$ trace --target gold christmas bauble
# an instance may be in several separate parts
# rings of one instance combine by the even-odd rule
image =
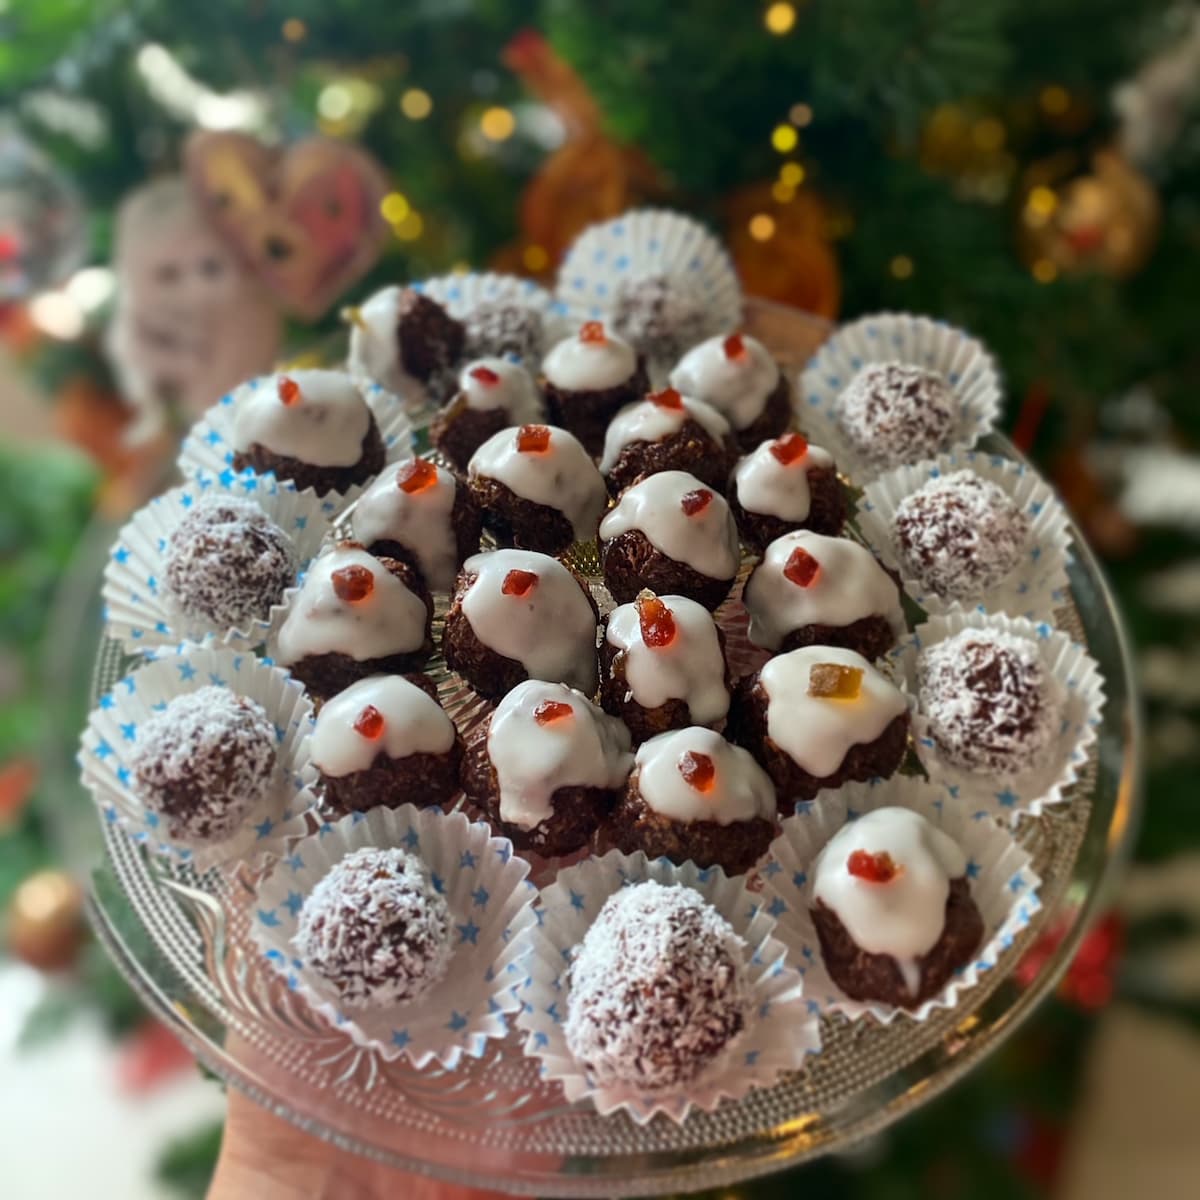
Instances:
[[[84,938],[83,901],[81,890],[70,876],[59,870],[43,870],[29,877],[18,886],[7,913],[5,935],[6,945],[10,955],[40,970],[62,969],[73,963]]]

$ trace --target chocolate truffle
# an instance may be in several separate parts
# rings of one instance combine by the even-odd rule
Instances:
[[[451,316],[441,304],[411,287],[390,286],[377,291],[355,312],[352,324],[349,361],[354,372],[378,383],[388,391],[403,395],[410,390],[413,382],[434,384],[462,357],[465,334],[462,323]]]
[[[545,336],[543,315],[537,310],[514,301],[484,301],[462,316],[465,333],[464,354],[466,358],[513,357],[531,369],[535,368],[541,357]]]
[[[767,850],[776,830],[775,788],[771,780],[746,749],[733,745],[712,730],[695,726],[658,735],[643,744],[637,751],[634,770],[617,802],[608,829],[612,843],[628,854],[641,850],[652,860],[664,856],[679,865],[690,860],[701,867],[720,866],[729,876],[748,872]]]
[[[770,659],[759,671],[743,680],[734,691],[728,731],[733,740],[749,750],[772,778],[782,803],[813,798],[822,788],[835,788],[846,782],[888,777],[895,773],[906,753],[909,718],[905,695],[858,653],[835,646],[806,647]]]
[[[443,651],[447,664],[483,697],[496,700],[527,678],[566,683],[591,695],[597,683],[596,652],[597,606],[585,581],[557,560],[531,551],[504,549],[475,555],[464,564],[445,623]]]
[[[743,1031],[751,1017],[752,993],[745,966],[749,948],[723,917],[694,890],[647,881],[624,888],[608,898],[571,962],[564,1033],[569,1051],[597,1086],[625,1085],[652,1093],[689,1084],[717,1059]]]
[[[831,455],[798,433],[788,432],[778,438],[765,441],[736,464],[728,491],[729,503],[742,538],[750,546],[759,551],[780,536],[798,529],[805,529],[830,536],[838,536],[844,524],[846,513],[844,493]]]
[[[1014,776],[1042,765],[1052,751],[1060,730],[1062,711],[1061,689],[1047,668],[1035,641],[997,629],[968,628],[920,652],[917,664],[919,708],[928,720],[928,731],[945,761],[964,769],[993,775]]]
[[[245,629],[257,620],[266,620],[272,607],[282,602],[284,591],[294,583],[297,566],[293,545],[285,533],[252,500],[226,495],[208,494],[198,499],[168,539],[163,558],[164,585],[170,597],[187,617],[208,623],[216,629]]]
[[[432,652],[432,600],[415,569],[395,559],[373,557],[358,543],[342,541],[314,560],[278,634],[276,659],[321,699],[329,696],[370,675],[419,670]]]
[[[1028,518],[997,484],[965,469],[929,481],[895,506],[894,529],[901,566],[927,590],[943,598],[971,602],[979,599],[1008,576],[1022,558],[1031,532]]]
[[[384,445],[376,420],[351,377],[343,372],[324,370],[300,370],[250,381],[233,392],[232,465],[236,471],[250,469],[292,482],[298,490],[312,489],[318,495],[349,490],[353,486],[364,484],[382,469],[385,459]]]
[[[622,410],[608,426],[600,468],[613,495],[617,495],[642,477],[666,470],[686,470],[716,491],[723,492],[737,451],[727,421],[709,405],[682,395],[672,387],[649,394],[647,398]]]
[[[966,876],[967,858],[960,846],[919,812],[890,807],[873,810],[850,822],[828,842],[815,864],[811,912],[826,968],[834,981],[851,999],[914,1008],[940,993],[956,971],[972,960],[982,942],[984,926]]]
[[[752,336],[735,334],[710,338],[691,349],[679,362],[670,375],[670,385],[683,394],[705,401],[727,418],[742,452],[750,452],[764,439],[778,436],[788,428],[792,418],[791,390],[786,379],[764,345]]]
[[[457,391],[435,416],[430,429],[431,442],[457,470],[464,472],[471,457],[490,437],[506,427],[536,422],[541,419],[542,405],[533,378],[523,366],[498,358],[485,358],[468,363],[459,374]]]
[[[614,289],[612,315],[613,328],[646,360],[669,364],[711,332],[710,319],[702,299],[681,280],[660,274],[651,274],[633,278],[622,278]]]
[[[730,700],[730,681],[723,650],[723,636],[707,610],[693,600],[677,595],[658,597],[647,589],[632,603],[619,606],[607,617],[600,651],[601,703],[606,711],[626,722],[636,744],[663,732],[693,725],[714,725],[726,717]]]
[[[498,829],[519,848],[552,857],[570,853],[588,843],[624,783],[633,762],[628,731],[579,692],[562,684],[530,680],[518,685],[502,699],[488,722],[476,729],[469,739],[462,772],[462,785],[467,797],[486,813]]]
[[[562,553],[574,543],[594,539],[608,499],[603,478],[581,443],[565,429],[546,425],[528,424],[500,431],[483,444],[471,458],[467,471],[470,490],[483,514],[484,523],[498,543],[550,554]]]
[[[660,594],[685,595],[713,611],[726,597],[734,584],[740,563],[740,549],[733,519],[725,499],[688,472],[666,471],[651,475],[626,490],[600,525],[601,559],[605,582],[617,602],[630,603],[644,587]]]
[[[749,614],[749,638],[754,644],[773,651],[790,650],[809,645],[833,645],[855,650],[869,659],[883,657],[906,632],[897,584],[866,548],[854,542],[801,530],[781,536],[767,547],[762,561],[754,568],[744,588],[743,599]]]
[[[444,978],[451,959],[451,914],[445,899],[436,891],[424,863],[402,849],[370,847],[351,851],[322,878],[304,901],[292,944],[298,956],[316,973],[341,1005],[351,1009],[387,1008],[416,1001]]]
[[[457,480],[452,472],[420,457],[390,464],[355,503],[351,518],[353,536],[373,555],[398,560],[417,570],[428,589],[446,592],[452,587],[459,567],[466,558],[478,551],[483,517],[468,488]]]
[[[139,728],[130,763],[132,792],[147,809],[161,818],[170,837],[198,843],[219,843],[237,831],[272,784],[277,758],[275,729],[263,706],[222,686],[208,686],[173,698],[164,709],[151,715]]]

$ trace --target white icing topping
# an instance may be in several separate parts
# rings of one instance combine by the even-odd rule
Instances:
[[[414,382],[404,370],[399,356],[398,327],[398,307],[402,289],[394,284],[372,294],[358,310],[357,318],[351,328],[349,354],[349,365],[356,374],[369,378],[390,392],[402,392]]]
[[[895,959],[911,995],[919,988],[918,959],[930,951],[942,935],[950,881],[963,876],[967,865],[965,853],[952,839],[921,814],[907,809],[888,807],[874,810],[845,825],[825,846],[815,865],[813,895],[834,912],[856,945],[868,953],[888,955]],[[854,850],[888,854],[899,871],[887,883],[871,882],[850,874],[846,863]]]
[[[326,370],[297,370],[252,380],[242,385],[234,392],[233,446],[241,452],[258,443],[272,452],[316,466],[351,467],[362,459],[362,445],[370,427],[371,412],[351,377],[343,372]],[[280,397],[279,383],[287,378],[300,387],[298,400],[286,405]]]
[[[451,518],[457,484],[452,472],[438,466],[436,482],[422,491],[406,492],[397,484],[397,476],[412,460],[388,465],[355,504],[351,519],[354,538],[368,546],[382,540],[397,541],[414,555],[428,586],[434,590],[449,590],[453,585],[457,569],[457,544]]]
[[[692,348],[679,362],[670,375],[670,384],[681,392],[702,399],[726,416],[735,430],[745,429],[762,414],[767,398],[779,383],[779,368],[764,345],[755,338],[743,335],[744,355],[731,358],[725,352],[723,336],[712,337]]]
[[[427,612],[425,603],[365,550],[335,545],[312,563],[279,633],[277,661],[286,666],[306,657],[337,652],[359,661],[418,650],[424,641]],[[374,585],[370,594],[356,604],[340,599],[334,591],[333,572],[351,566],[362,566],[372,573]]]
[[[765,440],[752,453],[739,460],[734,472],[737,500],[746,512],[771,516],[787,521],[802,522],[810,515],[811,499],[808,472],[817,469],[830,469],[835,465],[832,456],[821,447],[809,443],[806,454],[790,463],[783,463],[771,452],[776,440]]]
[[[638,792],[649,808],[662,816],[681,822],[714,821],[721,825],[761,818],[773,821],[776,813],[775,789],[768,775],[745,749],[733,745],[711,729],[691,727],[661,734],[645,742],[636,754]],[[714,772],[709,791],[703,791],[689,783],[680,769],[681,759],[688,753],[704,755],[712,761]]]
[[[519,684],[499,703],[491,719],[488,735],[488,754],[498,776],[501,820],[528,831],[552,816],[552,795],[559,788],[573,786],[615,789],[623,784],[633,765],[629,732],[621,722],[605,714],[577,690],[558,684],[532,679]],[[539,725],[534,712],[544,702],[566,703],[573,714]]]
[[[907,707],[904,695],[860,654],[843,648],[816,646],[803,648],[768,660],[759,676],[767,697],[767,734],[801,769],[818,778],[830,776],[839,768],[851,746],[873,742]],[[854,700],[809,696],[809,672],[814,665],[826,663],[862,669],[861,692]]]
[[[727,716],[730,698],[724,681],[725,665],[714,621],[708,611],[695,601],[682,596],[666,595],[659,598],[670,612],[675,623],[675,638],[665,646],[651,647],[644,643],[636,603],[617,606],[608,619],[606,641],[624,652],[623,667],[628,696],[644,708],[656,708],[672,699],[686,701],[693,722],[698,725],[712,724]]]
[[[542,426],[550,431],[549,447],[544,451],[523,452],[518,447],[519,428],[513,427],[500,430],[475,451],[467,466],[470,478],[486,477],[503,484],[520,497],[561,511],[571,524],[577,541],[594,537],[608,499],[603,478],[581,443],[570,432],[555,426]]]
[[[755,645],[776,650],[789,632],[814,624],[843,627],[868,616],[884,616],[899,639],[906,632],[897,585],[869,551],[854,541],[798,530],[779,537],[767,547],[762,562],[755,568],[746,584],[743,598],[750,617],[748,636]],[[818,561],[819,571],[807,587],[798,586],[783,574],[790,557],[800,547]]]
[[[682,408],[672,408],[657,404],[649,399],[624,407],[610,423],[607,429],[600,469],[603,475],[608,475],[624,447],[637,442],[658,443],[677,433],[688,418],[702,427],[719,446],[730,431],[729,422],[708,403],[681,395]]]
[[[519,424],[537,421],[541,413],[541,401],[532,376],[521,364],[497,357],[486,357],[469,362],[459,374],[459,394],[470,409],[485,411],[499,409],[506,410],[512,423]],[[481,380],[471,373],[481,367],[499,377],[496,381]]]
[[[378,675],[356,682],[321,706],[310,741],[312,763],[326,776],[339,777],[368,769],[378,754],[383,753],[392,759],[403,759],[415,754],[443,754],[450,750],[455,740],[455,727],[440,705],[419,687],[398,675]],[[373,706],[383,718],[382,732],[374,738],[365,736],[354,728],[366,706]]]
[[[504,549],[472,556],[464,565],[464,571],[478,575],[462,599],[462,610],[479,641],[497,653],[521,663],[532,678],[566,683],[591,695],[597,683],[595,616],[574,575],[558,560],[542,554],[514,549]],[[513,570],[529,571],[539,577],[529,592],[522,596],[502,594],[505,576]]]
[[[736,527],[726,500],[691,474],[683,471],[665,471],[649,476],[626,490],[600,525],[601,540],[608,541],[631,529],[640,530],[655,548],[674,561],[681,562],[714,579],[729,579],[736,575],[740,557]],[[712,492],[712,498],[701,512],[689,516],[680,505],[684,494],[698,490]]]
[[[604,342],[585,342],[578,334],[559,341],[545,357],[542,364],[543,375],[550,384],[561,389],[573,391],[605,390],[625,383],[633,376],[637,368],[637,356],[632,346],[606,327]]]

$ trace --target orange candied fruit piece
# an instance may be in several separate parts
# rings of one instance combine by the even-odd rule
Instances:
[[[591,320],[584,323],[581,327],[579,333],[580,340],[587,344],[603,345],[607,340],[606,332],[602,321]]]
[[[849,700],[857,699],[861,692],[863,673],[861,668],[832,663],[817,663],[810,668],[808,694],[813,697],[830,699]]]
[[[726,337],[723,342],[723,350],[727,359],[740,362],[746,359],[748,354],[743,337],[740,333],[735,333]]]
[[[401,466],[397,474],[397,484],[402,491],[408,494],[416,494],[427,490],[436,484],[438,476],[437,467],[427,459],[417,458]]]
[[[293,379],[285,376],[279,378],[277,388],[279,399],[287,407],[293,406],[301,400],[301,390],[299,384]]]
[[[713,759],[705,754],[686,750],[678,759],[678,769],[685,781],[694,789],[702,793],[709,793],[714,786],[716,773]]]
[[[663,601],[647,591],[636,599],[635,604],[639,619],[640,630],[644,644],[652,648],[660,648],[671,644],[676,636],[676,624],[672,613]]]
[[[376,740],[382,735],[384,728],[384,718],[382,714],[375,706],[368,704],[362,710],[355,721],[353,729],[367,739]]]
[[[850,875],[870,883],[890,883],[900,872],[900,868],[886,851],[874,853],[863,850],[855,850],[848,856],[847,869]]]
[[[683,409],[683,399],[680,393],[673,387],[668,387],[649,393],[647,399],[655,405],[661,408],[678,411]]]
[[[522,453],[545,453],[550,447],[551,431],[548,426],[535,424],[526,424],[519,428],[516,441],[518,451]]]
[[[506,575],[502,584],[502,594],[511,596],[522,597],[528,594],[538,581],[538,577],[536,573],[520,569],[512,569]]]
[[[538,725],[543,726],[557,722],[573,715],[572,705],[562,701],[544,700],[537,705],[534,710],[534,719]]]
[[[790,465],[804,458],[807,454],[809,447],[809,442],[801,433],[789,432],[784,434],[770,445],[770,452],[775,459],[785,466]]]
[[[683,512],[689,517],[701,514],[708,508],[714,496],[713,490],[705,488],[693,490],[683,495],[680,502]]]
[[[371,595],[375,586],[374,576],[371,570],[361,565],[353,564],[332,572],[331,581],[335,595],[342,601],[353,604],[361,602]]]
[[[494,386],[500,382],[500,377],[498,373],[492,369],[484,365],[480,365],[470,369],[468,373],[470,377],[487,386]]]
[[[811,587],[819,572],[820,566],[817,560],[802,547],[797,546],[791,553],[784,567],[783,572],[784,577],[797,586],[803,588]]]

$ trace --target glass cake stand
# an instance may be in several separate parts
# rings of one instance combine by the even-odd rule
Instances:
[[[662,1117],[645,1126],[565,1103],[557,1085],[544,1083],[514,1036],[457,1070],[416,1070],[404,1062],[386,1063],[355,1047],[261,969],[248,939],[249,885],[245,878],[204,875],[151,860],[115,826],[103,825],[71,774],[75,731],[68,721],[53,760],[59,764],[62,842],[71,862],[90,881],[88,911],[98,936],[142,997],[212,1071],[268,1108],[311,1133],[401,1169],[520,1194],[569,1197],[650,1195],[726,1185],[846,1148],[916,1109],[962,1076],[1018,1027],[1053,988],[1102,904],[1133,840],[1138,806],[1139,729],[1128,650],[1114,602],[1091,551],[1075,528],[1070,602],[1059,614],[1060,623],[1085,642],[1104,674],[1108,699],[1092,756],[1068,802],[1018,830],[1042,879],[1043,909],[998,966],[954,1009],[920,1023],[901,1020],[886,1028],[836,1017],[823,1020],[823,1050],[804,1072],[678,1126]],[[98,579],[112,531],[102,530],[63,586],[53,627],[63,631],[48,668],[68,696],[89,686],[94,699],[132,666],[116,642],[99,637]],[[827,333],[828,326],[793,310],[751,301],[748,325],[790,369],[798,368]],[[1025,949],[1047,932],[1058,940],[1031,980],[1013,973]],[[983,446],[1019,458],[1006,440],[992,436]]]

